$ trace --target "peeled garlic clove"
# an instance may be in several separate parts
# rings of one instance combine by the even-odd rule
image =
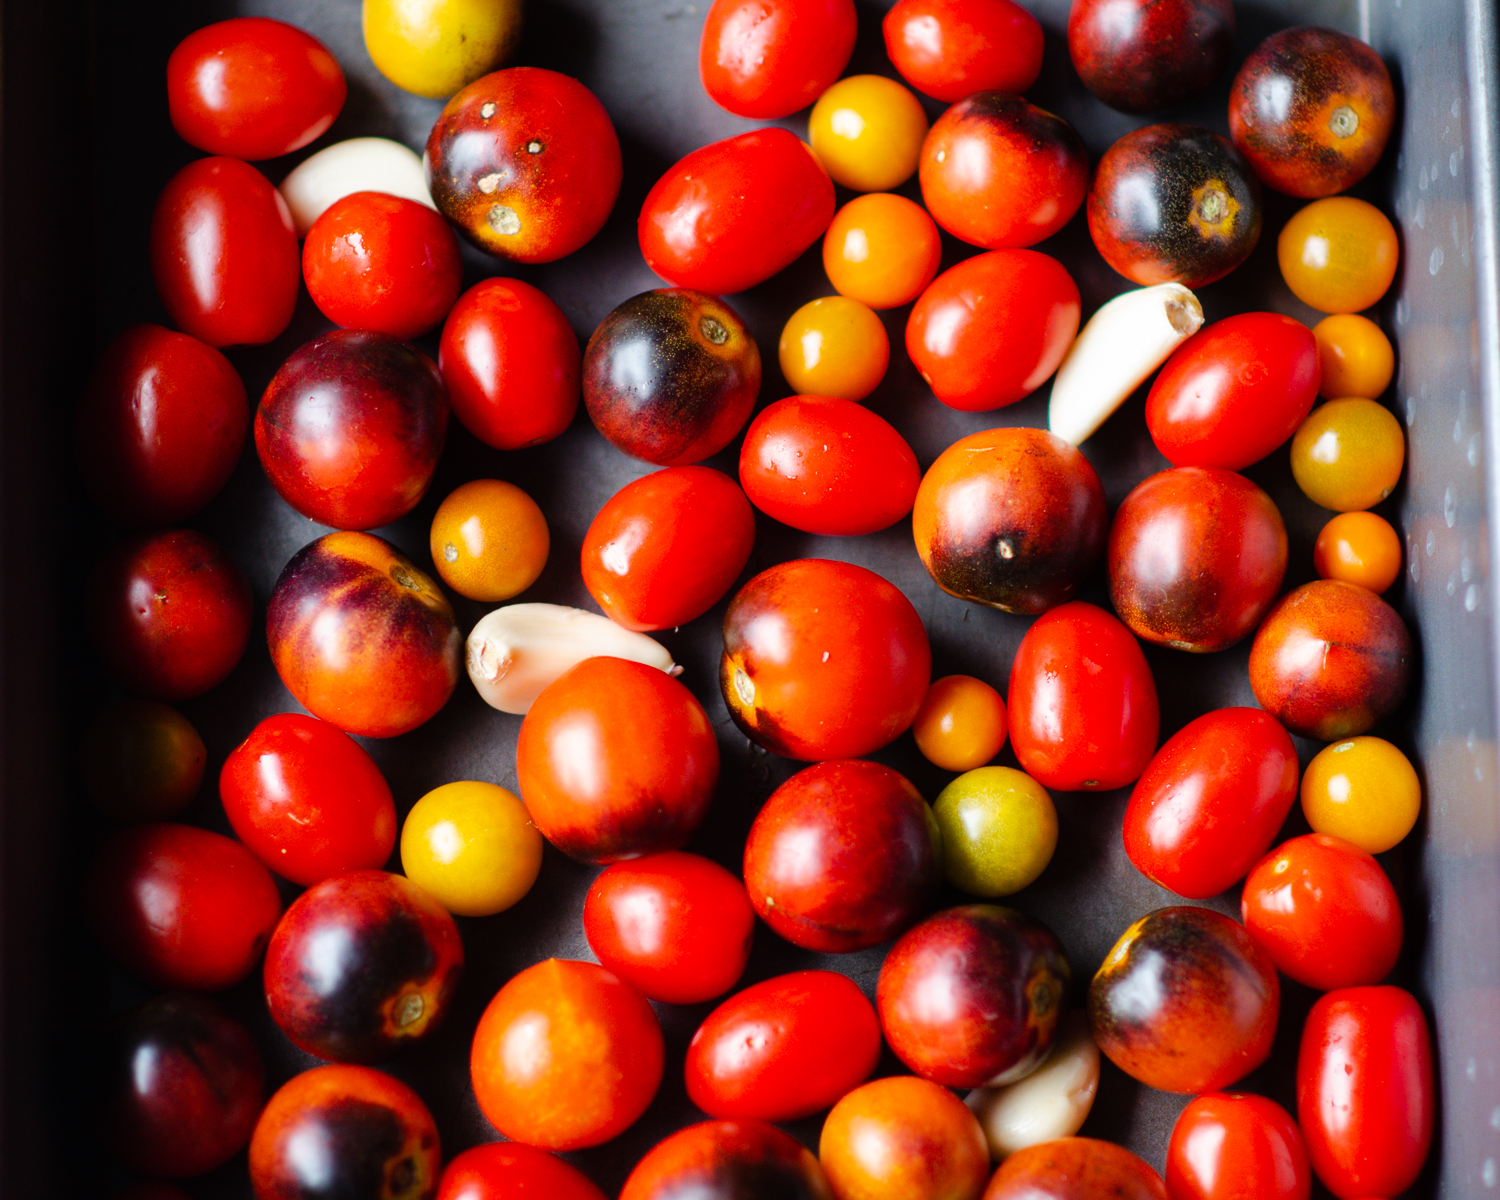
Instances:
[[[283,181],[279,189],[291,212],[297,235],[303,237],[322,213],[337,200],[359,191],[376,191],[411,199],[434,208],[427,189],[421,160],[415,152],[400,143],[377,137],[362,137],[339,142],[313,155],[297,166]]]
[[[666,649],[648,636],[627,630],[599,614],[563,606],[538,603],[525,603],[500,607],[478,621],[465,643],[468,674],[482,698],[495,709],[512,714],[525,714],[542,690],[566,671],[589,657],[608,655],[643,663],[675,676],[681,672]]]
[[[1037,1070],[1015,1083],[996,1088],[976,1088],[965,1099],[984,1129],[993,1159],[1000,1160],[1023,1148],[1077,1133],[1091,1109],[1098,1086],[1100,1071],[1100,1053],[1089,1031],[1086,1015],[1077,1011],[1070,1016],[1053,1051]]]
[[[1048,413],[1049,431],[1076,446],[1091,435],[1174,350],[1204,324],[1202,308],[1192,291],[1177,283],[1167,283],[1123,293],[1101,307],[1079,333],[1060,366],[1053,383]]]

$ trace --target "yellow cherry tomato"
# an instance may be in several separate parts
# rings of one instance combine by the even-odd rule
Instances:
[[[499,480],[476,480],[458,487],[442,503],[434,516],[430,534],[430,549],[434,565],[443,581],[466,598],[491,602],[509,599],[532,585],[546,564],[550,545],[547,523],[539,507],[522,489]]]
[[[798,309],[784,326],[779,345],[779,359],[784,378],[795,393],[836,397],[852,401],[862,400],[881,382],[889,361],[889,340],[882,322],[868,306],[842,295],[814,300]]]
[[[839,293],[879,310],[913,302],[935,277],[941,258],[940,236],[936,224],[926,210],[909,198],[887,193],[873,193],[855,198],[836,213],[823,239],[823,262],[830,282]]]
[[[543,838],[532,823],[523,802],[513,793],[490,783],[466,781],[447,784],[427,793],[413,806],[403,825],[399,847],[404,874],[452,913],[465,916],[486,916],[511,907],[528,892],[540,871]]]
[[[951,782],[934,801],[933,812],[939,828],[946,876],[953,885],[971,894],[988,897],[1008,896],[1033,882],[1047,866],[1055,850],[1058,834],[1057,814],[1048,792],[1036,781],[1021,771],[1001,766],[986,766],[967,772]]]
[[[945,770],[959,772],[972,770],[991,761],[1004,745],[1007,735],[1007,718],[1004,703],[998,691],[980,679],[965,675],[953,675],[938,679],[931,684],[912,726],[918,747],[927,759]]]
[[[511,55],[519,39],[522,20],[522,0],[363,0],[363,30],[366,47],[376,67],[397,86],[424,97],[447,99],[469,83],[496,69]]]
[[[1402,548],[1399,536],[1388,521],[1376,514],[1363,511],[1351,511],[1334,516],[1320,532],[1314,547],[1314,567],[1321,578],[1339,580],[1357,585],[1379,594],[1387,590],[1399,576],[1402,560]]]
[[[1278,259],[1284,280],[1299,300],[1325,313],[1353,313],[1369,308],[1384,295],[1394,278],[1399,256],[1397,236],[1391,221],[1370,203],[1347,196],[1336,196],[1314,201],[1292,216],[1278,238]]]
[[[1399,479],[1404,459],[1404,436],[1399,422],[1389,410],[1374,400],[1352,398],[1329,401],[1311,413],[1292,439],[1291,464],[1294,477],[1306,495],[1320,506],[1342,512],[1366,509],[1389,496]]]
[[[1396,846],[1413,829],[1420,810],[1421,794],[1419,778],[1406,756],[1392,744],[1378,737],[1362,736],[1330,744],[1311,760],[1301,782],[1301,802],[1305,817],[1314,831],[1342,838],[1375,855]]]
[[[1374,321],[1353,313],[1338,313],[1326,317],[1313,328],[1322,366],[1319,394],[1328,399],[1355,397],[1375,400],[1387,389],[1394,374],[1394,351],[1388,338]]]
[[[921,104],[915,95],[897,82],[880,75],[857,75],[840,80],[827,89],[815,104],[808,123],[812,148],[834,181],[859,192],[887,191],[902,184],[915,173],[929,124]]]

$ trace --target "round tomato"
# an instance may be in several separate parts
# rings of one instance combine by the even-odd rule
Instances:
[[[699,54],[699,69],[704,88],[717,104],[738,116],[759,119],[784,118],[806,107],[840,77],[855,45],[857,22],[854,0],[714,0],[705,19]]]
[[[507,909],[524,897],[537,878],[542,862],[542,839],[520,798],[510,791],[486,782],[460,781],[437,787],[420,798],[409,812],[401,830],[401,863],[405,874],[452,913],[465,916],[487,916]]]
[[[1005,1159],[986,1188],[982,1200],[1091,1200],[1095,1197],[1107,1196],[1120,1200],[1167,1200],[1168,1194],[1160,1176],[1150,1165],[1120,1145],[1087,1137],[1066,1137],[1025,1147]]]
[[[1321,578],[1339,580],[1361,586],[1381,595],[1392,586],[1400,575],[1402,563],[1402,538],[1386,519],[1369,511],[1357,510],[1336,515],[1321,529],[1314,546],[1314,567]]]
[[[1019,95],[1029,90],[1041,71],[1044,42],[1041,24],[1026,8],[1010,0],[898,0],[883,19],[883,35],[888,56],[899,72],[913,87],[942,102],[953,103],[980,91],[993,90]]]
[[[1322,374],[1319,392],[1326,399],[1355,397],[1376,400],[1388,387],[1394,374],[1395,359],[1392,344],[1377,324],[1365,317],[1352,313],[1335,313],[1326,317],[1312,328],[1321,358]]]
[[[1378,401],[1353,397],[1328,401],[1311,414],[1294,435],[1291,448],[1291,471],[1303,493],[1320,506],[1342,512],[1362,511],[1389,497],[1399,480],[1405,459],[1405,439],[1399,418]]]
[[[1126,627],[1110,614],[1086,602],[1074,601],[1046,612],[1025,634],[1012,662],[1007,705],[1012,745],[1024,770],[1049,790],[1107,790],[1130,784],[1140,775],[1156,748],[1160,720],[1155,682],[1140,646]]]
[[[873,193],[856,197],[837,211],[825,234],[822,253],[825,272],[836,291],[873,309],[893,308],[914,301],[935,277],[941,258],[940,234],[930,215],[919,204],[903,196],[886,193]]]
[[[1296,1122],[1278,1103],[1257,1095],[1213,1093],[1194,1098],[1183,1110],[1174,1126],[1167,1154],[1165,1178],[1172,1200],[1239,1200],[1250,1195],[1260,1200],[1309,1200],[1312,1178],[1305,1143]]]
[[[684,1196],[704,1200],[726,1200],[749,1197],[783,1200],[829,1200],[831,1194],[827,1180],[815,1156],[790,1135],[772,1125],[756,1120],[708,1121],[678,1131],[655,1145],[630,1173],[620,1194],[620,1200],[683,1200]]]
[[[523,0],[363,0],[362,19],[365,48],[381,73],[405,90],[434,99],[445,99],[509,59],[522,35]]]
[[[1380,738],[1366,736],[1342,740],[1324,747],[1308,765],[1301,784],[1301,802],[1304,815],[1314,831],[1339,837],[1374,855],[1393,848],[1411,832],[1421,811],[1421,780],[1408,758],[1397,747]]]
[[[470,599],[493,602],[509,599],[530,587],[542,573],[551,547],[547,521],[539,505],[519,487],[501,480],[483,479],[467,482],[450,493],[438,507],[429,532],[429,547],[437,572],[445,584]]]
[[[784,326],[777,351],[784,378],[791,390],[804,395],[829,396],[859,402],[877,387],[885,375],[889,360],[889,340],[883,323],[871,309],[859,301],[842,295],[813,300],[796,310]]]
[[[1287,221],[1278,237],[1277,254],[1283,278],[1296,297],[1318,311],[1335,314],[1358,312],[1373,306],[1387,291],[1395,278],[1400,256],[1399,239],[1392,221],[1374,205],[1350,196],[1331,196],[1312,202]]]
[[[1232,0],[1079,0],[1069,8],[1067,39],[1071,60],[1085,86],[1109,106],[1128,113],[1144,113],[1173,108],[1209,87],[1231,60],[1236,24]]]
[[[949,675],[933,682],[913,723],[913,732],[918,748],[929,761],[947,771],[968,772],[989,763],[1004,745],[1007,737],[1007,721],[1004,702],[997,690],[982,680],[968,675]]]
[[[921,148],[928,131],[928,121],[920,100],[895,81],[880,75],[856,75],[839,81],[822,94],[809,117],[809,142],[835,182],[859,192],[883,192],[900,186],[916,171]]]
[[[544,1195],[551,1200],[607,1200],[605,1194],[580,1171],[564,1160],[542,1150],[516,1142],[491,1142],[472,1147],[453,1157],[445,1167],[437,1188],[436,1200],[537,1200]]]

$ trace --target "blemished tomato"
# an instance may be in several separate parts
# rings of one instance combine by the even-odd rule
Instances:
[[[806,970],[767,979],[730,997],[706,1017],[688,1045],[684,1070],[689,1099],[710,1116],[731,1119],[755,1119],[778,1122],[800,1119],[825,1108],[866,1079],[876,1066],[882,1044],[879,1024],[874,1007],[852,980],[832,971]]]
[[[1306,205],[1285,224],[1278,238],[1277,253],[1282,276],[1293,293],[1307,305],[1325,313],[1357,313],[1374,305],[1388,290],[1395,276],[1399,260],[1399,243],[1393,223],[1381,211],[1365,201],[1346,196],[1331,196]]]
[[[1387,389],[1394,374],[1394,348],[1379,326],[1366,317],[1351,313],[1336,313],[1326,317],[1313,327],[1322,365],[1322,377],[1318,393],[1327,399],[1354,397],[1376,399]]]
[[[241,17],[218,22],[193,31],[176,46],[168,60],[166,78],[169,113],[174,128],[187,143],[208,153],[252,161],[277,157],[304,147],[328,129],[343,107],[348,87],[338,63],[320,41],[288,23],[263,17]]]
[[[1005,744],[1008,726],[1004,702],[998,691],[982,680],[966,675],[949,675],[933,682],[913,723],[913,732],[918,748],[929,761],[948,771],[965,772],[982,766],[991,761]]]
[[[365,0],[361,9],[365,47],[380,72],[403,89],[428,98],[444,99],[503,63],[512,55],[522,32],[523,0]]]
[[[883,324],[871,309],[859,301],[842,295],[813,300],[795,311],[783,328],[778,349],[781,369],[789,387],[798,394],[835,397],[850,401],[862,401],[883,380],[889,361],[889,340]]]
[[[628,630],[649,631],[675,628],[703,614],[723,597],[748,562],[755,536],[755,515],[743,492],[727,475],[706,466],[669,467],[624,485],[601,509],[585,533],[581,555],[583,584],[607,616]]]
[[[835,182],[859,192],[884,192],[902,185],[915,172],[929,122],[919,100],[911,92],[886,76],[858,75],[840,80],[821,94],[809,118],[809,142]]]
[[[1007,705],[1012,745],[1024,770],[1049,790],[1107,790],[1130,784],[1140,775],[1156,749],[1160,719],[1154,678],[1138,643],[1123,624],[1103,610],[1083,601],[1073,601],[1044,613],[1025,634],[1012,662]]]
[[[1301,806],[1312,830],[1346,840],[1371,854],[1383,853],[1403,840],[1414,826],[1421,809],[1421,781],[1407,757],[1395,746],[1379,737],[1364,736],[1341,740],[1323,748],[1308,765],[1301,783]]]
[[[1212,466],[1238,471],[1260,460],[1291,437],[1311,411],[1322,375],[1316,339],[1303,324],[1277,313],[1238,314],[1209,324],[1182,344],[1161,369],[1147,397],[1146,420],[1155,445],[1174,466]]]
[[[1405,457],[1405,440],[1400,421],[1379,401],[1357,398],[1330,400],[1311,413],[1294,434],[1291,449],[1292,474],[1306,496],[1323,507],[1342,512],[1365,510],[1389,496],[1399,480]]]
[[[1212,1093],[1195,1098],[1184,1108],[1173,1129],[1167,1153],[1165,1180],[1172,1200],[1239,1200],[1250,1196],[1258,1200],[1309,1200],[1312,1175],[1302,1134],[1291,1114],[1273,1101],[1254,1094]]]
[[[1343,1200],[1369,1196],[1399,1196],[1416,1180],[1431,1147],[1436,1099],[1431,1041],[1423,1010],[1411,994],[1395,986],[1346,988],[1328,993],[1313,1006],[1303,1030],[1297,1066],[1297,1112],[1313,1169],[1319,1180]]]
[[[182,331],[213,347],[270,342],[285,330],[291,319],[301,278],[301,259],[290,212],[280,194],[258,170],[236,158],[214,157],[194,161],[174,175],[159,195],[152,219],[148,252],[155,286],[170,318]]]
[[[1402,544],[1399,534],[1384,517],[1365,511],[1354,511],[1336,515],[1321,529],[1314,546],[1314,566],[1321,579],[1336,579],[1362,586],[1380,595],[1389,589],[1400,575],[1402,563]]]
[[[1041,25],[1029,11],[1012,0],[898,0],[883,19],[883,35],[888,56],[902,76],[915,88],[934,98],[951,104],[979,91],[995,90],[1018,95],[1027,92],[1040,74],[1044,41]]]
[[[330,724],[302,714],[284,713],[264,719],[226,758],[219,779],[219,791],[229,822],[242,842],[273,871],[296,884],[312,885],[342,870],[384,867],[396,840],[396,815],[392,793],[377,765],[358,743]]]
[[[440,786],[421,797],[407,815],[401,831],[401,862],[404,873],[454,915],[488,916],[513,906],[529,891],[541,868],[542,840],[519,797],[505,789],[486,782],[462,781]]]
[[[472,480],[449,493],[435,513],[429,535],[429,547],[436,570],[444,583],[469,599],[493,602],[509,599],[530,587],[542,573],[550,551],[550,536],[545,516],[535,501],[520,488],[501,480]]]
[[[771,119],[788,116],[806,107],[839,78],[853,51],[857,24],[854,0],[714,0],[706,18],[699,50],[699,72],[706,91],[717,104],[740,117]]]
[[[472,1147],[453,1157],[445,1167],[437,1188],[436,1200],[540,1200],[544,1196],[552,1200],[607,1200],[605,1194],[577,1168],[550,1153],[516,1142],[491,1142]]]
[[[919,204],[902,196],[886,193],[873,193],[855,198],[838,210],[830,224],[823,241],[823,264],[830,283],[839,293],[876,310],[900,306],[916,299],[936,275],[941,257],[941,241],[935,222]]]
[[[743,134],[696,149],[670,168],[647,194],[638,222],[639,245],[648,266],[670,284],[717,295],[739,292],[761,282],[787,266],[824,234],[835,209],[833,182],[811,149],[786,129],[771,127]]]
[[[664,1060],[663,1034],[655,1013],[642,995],[597,964],[551,958],[520,971],[495,994],[478,1022],[471,1047],[470,1070],[476,1100],[489,1122],[509,1139],[546,1149],[571,1150],[599,1144],[621,1133],[644,1112],[660,1084]]]
[[[737,983],[747,964],[754,931],[754,912],[742,881],[723,867],[701,856],[675,850],[610,865],[595,879],[584,901],[583,928],[591,949],[603,965],[651,999],[676,1004],[695,1004],[722,995]]]
[[[1204,899],[1220,894],[1244,876],[1270,846],[1296,799],[1299,773],[1296,750],[1290,736],[1272,717],[1255,708],[1224,708],[1199,716],[1166,742],[1154,756],[1134,788],[1123,820],[1124,849],[1134,865],[1153,881],[1187,898]]]
[[[849,536],[870,533],[889,527],[910,513],[921,477],[915,454],[897,431],[882,418],[853,401],[825,395],[799,395],[780,400],[764,409],[750,425],[741,447],[739,476],[746,495],[760,511],[798,530],[823,535]]]

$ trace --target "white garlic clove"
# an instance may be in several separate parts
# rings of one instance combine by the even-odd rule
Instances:
[[[1019,1081],[1002,1087],[974,1089],[965,1100],[984,1129],[993,1159],[1000,1160],[1024,1148],[1078,1133],[1093,1104],[1100,1076],[1100,1055],[1082,1011],[1070,1015],[1049,1058],[1035,1071]]]
[[[287,175],[279,189],[290,210],[298,237],[304,237],[318,217],[337,200],[359,191],[376,191],[407,198],[435,208],[428,193],[421,158],[405,145],[380,137],[360,137],[334,144],[309,157]]]

